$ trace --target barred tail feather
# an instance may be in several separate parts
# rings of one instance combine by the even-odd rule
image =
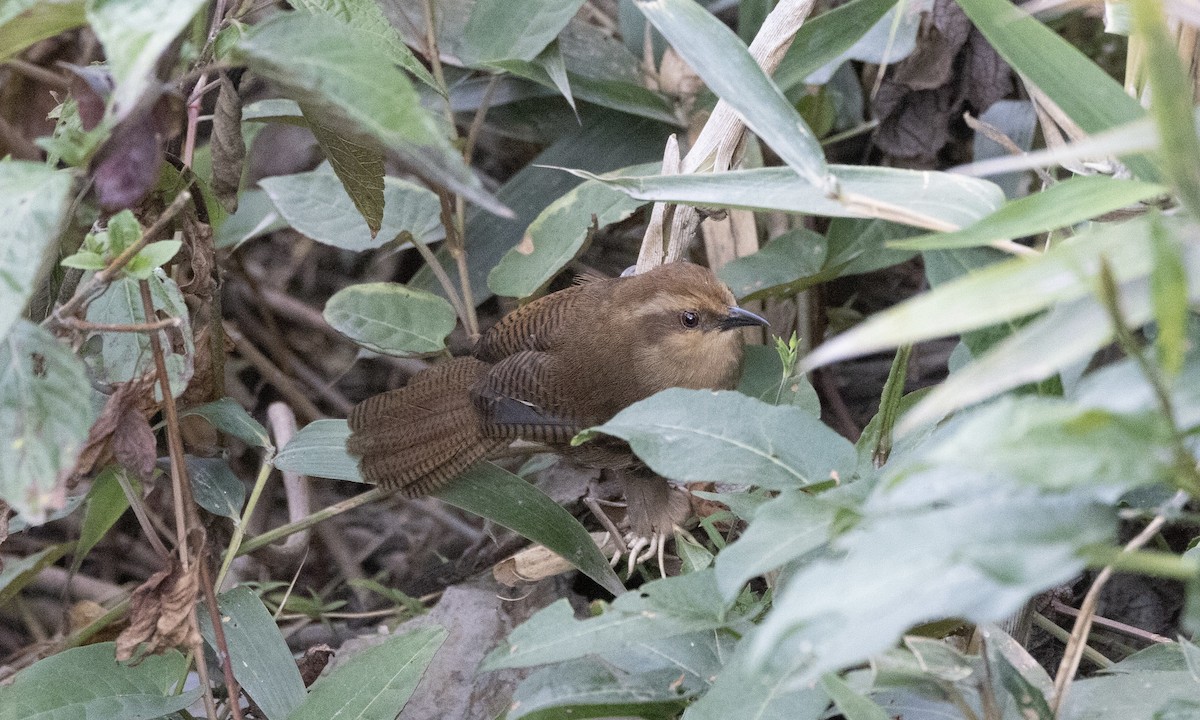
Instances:
[[[351,432],[347,447],[351,454],[360,457],[359,467],[364,479],[414,498],[435,491],[507,442],[484,437],[480,418],[469,397],[469,389],[488,369],[488,365],[468,356],[434,366],[415,377],[408,386],[369,398],[353,408],[348,419]]]

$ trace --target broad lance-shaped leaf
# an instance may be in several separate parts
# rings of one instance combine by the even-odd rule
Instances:
[[[304,115],[309,127],[347,194],[366,223],[371,239],[375,239],[381,228],[385,211],[384,172],[384,159],[382,151],[372,145],[364,145],[351,141],[320,122],[319,112]],[[390,240],[386,235],[384,241]]]
[[[781,567],[786,563],[798,558],[828,542],[832,523],[838,510],[837,506],[822,499],[804,492],[790,491],[781,494],[757,509],[746,531],[735,541],[717,555],[715,566],[717,584],[723,597],[732,601],[750,579]]]
[[[346,188],[346,180],[334,174],[329,166],[323,165],[313,171],[261,179],[258,184],[291,227],[317,242],[347,250],[360,251],[378,248],[405,238],[405,232],[428,244],[442,239],[444,232],[440,222],[440,204],[436,195],[425,187],[393,177],[382,177],[382,217],[379,232],[373,234]]]
[[[224,633],[235,678],[270,720],[287,718],[305,699],[305,686],[285,641],[271,614],[253,590],[246,586],[239,586],[220,594],[218,601]],[[201,631],[210,648],[217,649],[216,639],[208,613],[197,613]]]
[[[601,432],[627,441],[637,455],[659,474],[678,482],[714,481],[782,490],[794,489],[836,478],[848,479],[855,465],[855,452],[851,444],[812,415],[794,406],[772,406],[734,391],[691,390],[671,388],[628,407],[606,423],[581,433],[574,442],[584,441]]]
[[[324,720],[331,718],[391,719],[397,717],[416,688],[428,665],[449,634],[445,628],[435,625],[396,636],[379,645],[363,650],[314,683],[303,703],[293,714],[287,716],[289,720]]]
[[[369,44],[431,88],[437,89],[437,83],[425,67],[405,44],[397,31],[388,21],[377,0],[297,0],[289,4],[299,10],[304,10],[319,16],[336,20],[348,26],[362,42]]]
[[[1124,223],[1109,225],[1064,241],[1038,257],[1016,259],[992,265],[941,285],[930,291],[875,315],[867,321],[821,345],[803,361],[803,368],[808,370],[851,357],[928,339],[961,333],[1025,317],[1057,303],[1067,302],[1094,293],[1094,283],[1091,279],[1099,269],[1102,257],[1108,262],[1118,283],[1122,283],[1145,276],[1150,272],[1151,254],[1147,219],[1141,218]],[[1184,221],[1171,217],[1162,221],[1179,232],[1189,227]]]
[[[488,670],[539,665],[621,650],[649,641],[728,626],[736,620],[726,617],[727,604],[717,591],[712,570],[703,570],[683,575],[655,580],[617,598],[602,615],[581,621],[575,619],[574,611],[566,600],[560,600],[540,611],[515,630],[484,659],[480,669]]]
[[[1158,184],[1116,179],[1102,176],[1077,176],[1054,185],[1045,190],[1007,203],[995,212],[966,227],[954,232],[926,235],[889,243],[888,247],[915,250],[977,247],[999,240],[1019,238],[1069,226],[1165,193],[1166,187]]]
[[[624,587],[584,527],[569,513],[533,485],[493,464],[485,462],[476,466],[437,492],[435,496],[455,506],[501,525],[557,553],[614,595],[624,593]],[[277,468],[313,476],[362,482],[355,459],[348,454],[345,444],[350,432],[345,420],[320,420],[307,425],[280,451],[273,463]]]
[[[436,492],[434,496],[459,508],[488,519],[552,550],[614,595],[621,596],[625,588],[585,528],[569,513],[533,485],[489,462],[478,465]]]
[[[255,72],[282,87],[290,98],[304,105],[305,111],[320,115],[321,123],[361,144],[382,147],[426,179],[449,188],[497,214],[510,215],[510,211],[489,195],[420,103],[419,96],[406,76],[389,62],[387,57],[371,46],[358,42],[353,33],[343,26],[299,13],[281,13],[244,36],[231,52],[231,59],[247,64]]]
[[[805,181],[788,168],[767,168],[716,173],[702,173],[631,178],[614,174],[599,176],[577,170],[569,171],[586,179],[598,180],[644,201],[681,203],[709,207],[722,207],[840,217],[880,218],[937,230],[968,225],[993,212],[1003,204],[1005,196],[994,183],[955,174],[880,167],[831,165],[828,170],[838,181],[843,194],[873,200],[877,205],[843,203]]]
[[[312,422],[300,429],[287,445],[283,447],[273,459],[272,464],[281,471],[289,471],[308,476],[362,483],[364,482],[359,472],[357,459],[350,456],[346,450],[346,442],[350,433],[347,421],[340,419],[325,419]]]
[[[112,101],[119,117],[130,111],[155,80],[158,61],[205,3],[205,0],[143,0],[139,2],[124,2],[120,0],[93,0],[87,3],[87,17],[89,25],[103,45],[109,68],[117,82]]]
[[[794,294],[827,279],[826,264],[828,248],[825,237],[806,228],[797,228],[771,239],[764,247],[753,254],[735,259],[717,270],[719,276],[741,301],[776,294]]]
[[[53,505],[58,479],[73,467],[96,414],[89,401],[92,390],[83,365],[71,350],[42,328],[21,319],[0,344],[0,448],[0,496],[18,515],[33,524],[39,524]]]
[[[584,0],[477,0],[473,5],[459,49],[460,56],[467,65],[476,65],[505,60],[530,61],[537,57],[564,28],[582,4]]]
[[[355,342],[376,352],[402,357],[439,352],[445,348],[445,340],[456,324],[456,313],[447,301],[433,294],[409,288],[399,283],[366,283],[350,286],[338,292],[327,301],[323,315],[331,326]]]
[[[829,10],[805,22],[800,28],[773,76],[775,82],[784,91],[801,84],[813,73],[832,62],[849,49],[883,17],[891,7],[896,6],[896,0],[853,0]],[[893,55],[894,60],[900,59]]]
[[[488,288],[498,295],[523,298],[533,294],[550,282],[558,272],[585,249],[585,243],[591,231],[593,216],[600,227],[627,219],[644,203],[601,183],[587,181],[571,190],[545,208],[529,226],[520,243],[506,254],[488,275]],[[622,170],[623,175],[656,172],[662,163],[651,163]]]
[[[187,672],[183,655],[171,648],[161,655],[149,655],[136,665],[119,664],[115,659],[115,644],[110,642],[72,648],[46,658],[18,673],[10,684],[0,688],[0,720],[26,720],[30,718],[157,718],[179,712],[197,700],[202,692],[199,688],[180,694],[174,694],[180,680]]]
[[[1113,340],[1113,332],[1107,310],[1094,298],[1086,297],[1057,305],[1046,314],[995,345],[985,355],[950,375],[901,418],[896,427],[896,435],[902,435],[926,423],[935,422],[950,413],[1020,386],[1046,379],[1077,362],[1082,362]],[[1150,319],[1151,309],[1145,280],[1135,280],[1121,287],[1121,307],[1126,320],[1135,329]]]
[[[822,150],[814,134],[776,85],[768,78],[736,34],[705,9],[691,0],[635,0],[636,6],[722,101],[733,107],[748,127],[783,159],[801,182],[810,185],[815,192],[824,195],[833,191],[836,186],[829,174]]]
[[[72,182],[69,173],[52,169],[41,163],[5,160],[0,162],[0,242],[0,325],[0,341],[22,314],[43,273],[49,269],[60,225],[63,219]]]
[[[1126,416],[1080,407],[1068,401],[1027,396],[1006,399],[953,419],[885,474],[861,508],[861,522],[832,541],[830,554],[795,573],[777,593],[774,605],[751,646],[756,664],[767,664],[773,657],[802,659],[805,663],[796,683],[857,662],[891,645],[907,628],[935,619],[955,616],[978,623],[995,621],[1016,611],[1028,598],[1073,576],[1085,566],[1084,549],[1113,540],[1117,521],[1114,503],[1133,487],[1164,482],[1171,476],[1170,428],[1152,412]]]
[[[751,661],[749,650],[759,630],[754,627],[740,642],[721,670],[710,690],[685,712],[683,720],[729,720],[733,718],[754,718],[762,720],[818,720],[825,717],[829,702],[828,694],[819,685],[812,683],[799,686],[789,681],[790,667],[757,667]]]

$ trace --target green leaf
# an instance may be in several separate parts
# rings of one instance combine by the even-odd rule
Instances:
[[[357,460],[349,455],[346,449],[346,441],[350,433],[346,420],[327,419],[314,421],[298,431],[292,439],[275,457],[272,462],[277,469],[310,476],[363,483]]]
[[[148,279],[155,269],[172,259],[182,246],[182,241],[176,240],[163,240],[149,243],[135,256],[126,269],[129,274],[140,279]],[[134,268],[134,262],[139,263],[136,272]]]
[[[530,61],[539,55],[559,34],[583,4],[583,0],[477,0],[473,6],[461,41],[460,56],[467,65],[476,66],[492,62],[512,59]]]
[[[820,413],[820,402],[815,390],[803,373],[783,372],[783,364],[777,351],[767,346],[749,345],[744,348],[743,374],[736,391],[772,405],[793,405],[817,417]]]
[[[132,212],[127,209],[116,214],[107,223],[106,230],[110,252],[118,254],[141,240],[143,233],[142,227]]]
[[[614,595],[621,595],[626,589],[584,527],[569,513],[533,485],[489,462],[477,465],[433,494],[443,501],[496,523],[550,549]]]
[[[824,237],[806,228],[797,228],[771,239],[766,245],[753,254],[735,259],[719,269],[718,274],[740,300],[755,299],[770,295],[793,295],[829,278],[822,271],[826,266],[827,245]]]
[[[447,629],[434,625],[396,636],[379,645],[363,650],[314,683],[305,701],[287,720],[325,720],[332,717],[341,720],[394,720],[406,704],[434,655],[447,637]]]
[[[1077,680],[1073,683],[1058,716],[1064,720],[1181,720],[1188,717],[1195,717],[1197,693],[1200,693],[1200,684],[1186,672],[1148,672],[1094,677]],[[1172,705],[1185,711],[1178,715],[1161,715],[1156,712]]]
[[[466,229],[466,248],[470,282],[476,303],[482,303],[491,295],[486,283],[488,274],[508,250],[519,243],[531,222],[553,201],[582,181],[572,175],[547,169],[541,165],[577,167],[600,172],[655,160],[660,161],[668,130],[659,123],[607,111],[590,115],[583,113],[584,123],[543,151],[505,183],[496,196],[517,213],[514,219],[495,218],[479,211],[468,211]],[[409,285],[441,294],[440,284],[426,266],[410,281]],[[443,248],[436,254],[457,286],[458,273],[448,252]],[[596,153],[596,147],[606,147],[606,153]]]
[[[64,219],[72,183],[69,173],[52,169],[40,163],[0,160],[0,216],[5,220],[0,225],[0,340],[4,337],[22,314],[30,297],[52,265],[59,229]]]
[[[799,569],[775,595],[775,604],[753,643],[756,663],[769,663],[771,657],[791,657],[804,664],[795,682],[850,665],[886,648],[908,628],[935,618],[958,617],[975,623],[996,621],[1016,611],[1029,597],[1072,576],[1085,565],[1084,549],[1113,541],[1116,524],[1115,502],[1133,486],[1167,481],[1172,461],[1170,430],[1155,413],[1127,416],[1084,408],[1062,400],[1026,397],[1007,399],[959,416],[939,429],[922,446],[885,466],[885,474],[862,506],[859,523],[833,541],[829,554]]]
[[[854,0],[824,12],[802,25],[780,63],[774,75],[775,83],[785,92],[806,82],[807,78],[815,72],[834,60],[851,47],[896,4],[896,0]]]
[[[506,720],[546,720],[625,717],[649,718],[653,720],[670,720],[676,717],[689,698],[695,697],[706,685],[687,681],[692,679],[673,667],[635,674],[626,672],[600,659],[589,658],[562,663],[537,671],[522,683],[514,694]]]
[[[1098,176],[1077,176],[1054,185],[1043,191],[1006,203],[995,212],[960,230],[949,233],[932,234],[888,243],[888,247],[913,250],[977,247],[999,240],[1016,238],[1048,232],[1057,228],[1066,227],[1162,194],[1167,190],[1162,185]]]
[[[70,548],[69,544],[64,543],[49,546],[23,557],[9,558],[5,560],[4,566],[0,573],[0,605],[6,605],[10,602],[47,567],[53,565],[67,553]],[[0,708],[0,718],[4,711]]]
[[[0,61],[13,57],[37,42],[82,25],[86,22],[84,0],[9,0],[0,5]]]
[[[1168,378],[1177,375],[1183,364],[1187,344],[1188,302],[1190,298],[1188,276],[1184,263],[1182,248],[1179,240],[1158,222],[1151,222],[1150,233],[1154,264],[1150,274],[1150,291],[1156,325],[1155,343],[1159,362]],[[1122,312],[1127,318],[1130,311],[1122,304]],[[1198,269],[1193,262],[1193,272]]]
[[[241,440],[253,447],[272,448],[270,438],[265,428],[232,398],[225,397],[215,401],[181,411],[181,416],[198,415],[206,419],[213,427]]]
[[[205,4],[205,0],[88,0],[87,5],[87,17],[89,25],[103,46],[109,67],[117,83],[111,102],[120,117],[133,110],[137,102],[157,79],[156,70],[160,58]]]
[[[247,586],[239,586],[218,595],[218,604],[231,666],[239,684],[263,711],[268,720],[285,720],[305,702],[306,690],[295,661],[274,620],[257,595]],[[209,613],[197,612],[201,633],[214,652],[219,652]]]
[[[193,491],[196,502],[211,513],[230,518],[237,524],[240,520],[241,511],[245,501],[245,487],[223,458],[205,458],[186,456],[187,464]]]
[[[1200,142],[1193,119],[1193,80],[1182,65],[1161,5],[1143,0],[1135,0],[1129,5],[1144,58],[1144,72],[1149,75],[1151,112],[1161,138],[1158,159],[1164,173],[1176,188],[1180,200],[1194,218],[1200,218]]]
[[[723,597],[730,601],[737,597],[748,580],[780,567],[826,544],[830,540],[832,524],[839,508],[818,496],[788,490],[757,509],[749,526],[740,537],[717,555],[715,566],[717,583]]]
[[[516,629],[486,657],[480,667],[484,670],[533,666],[621,650],[659,639],[723,627],[730,622],[726,617],[726,605],[717,592],[712,571],[707,570],[684,575],[654,580],[618,597],[600,616],[577,621],[570,605],[564,598],[540,611]]]
[[[519,244],[507,252],[488,275],[488,288],[498,295],[522,298],[530,296],[546,286],[567,264],[585,250],[585,242],[591,230],[593,216],[600,228],[626,219],[645,203],[597,182],[589,181],[581,184],[560,197],[543,210],[531,224]],[[648,164],[621,171],[625,173],[655,172],[661,164]]]
[[[169,316],[183,318],[183,325],[169,333],[160,331],[160,345],[163,349],[172,392],[176,397],[184,390],[191,377],[194,352],[194,341],[189,327],[187,306],[177,285],[171,280],[156,274],[148,278],[153,307]],[[99,357],[90,359],[99,378],[109,383],[127,382],[155,366],[148,333],[128,333],[98,332],[102,339],[102,347]],[[103,293],[87,307],[87,320],[97,323],[114,324],[141,324],[147,322],[137,280],[126,275],[111,283]],[[174,352],[174,341],[177,337],[183,340],[183,353]]]
[[[794,406],[771,406],[736,392],[671,388],[630,406],[605,423],[582,433],[580,439],[603,433],[628,441],[636,454],[656,472],[678,482],[714,481],[783,490],[799,488],[835,477],[848,478],[855,463],[854,446],[810,414]]]
[[[380,353],[403,357],[438,352],[445,349],[445,339],[456,325],[456,314],[448,302],[435,295],[396,283],[364,283],[344,288],[327,301],[323,315],[331,326],[358,344]]]
[[[721,671],[711,689],[685,712],[683,720],[727,720],[731,718],[754,718],[758,720],[818,720],[825,716],[829,703],[829,695],[822,688],[813,684],[802,686],[790,682],[788,669],[756,669],[749,661],[747,650],[754,636],[753,631],[739,645]]]
[[[0,688],[0,720],[27,720],[31,718],[121,718],[125,720],[150,720],[183,710],[197,700],[202,692],[200,688],[180,694],[173,693],[186,674],[186,660],[178,651],[169,648],[164,654],[147,656],[137,665],[121,664],[115,661],[115,643],[100,643],[66,650],[42,660],[18,673],[10,684]]]
[[[1024,326],[989,349],[983,356],[952,374],[935,388],[904,417],[897,427],[897,434],[904,434],[913,428],[940,419],[949,413],[1026,384],[1047,379],[1075,363],[1083,362],[1095,352],[1112,341],[1113,332],[1107,311],[1094,297],[1085,297],[1056,305],[1045,315]],[[1150,319],[1150,305],[1145,280],[1127,282],[1121,289],[1122,309],[1126,320],[1135,328]]]
[[[119,475],[125,473],[124,469],[110,465],[94,481],[87,495],[87,501],[78,541],[75,548],[75,562],[73,566],[76,570],[79,563],[104,536],[129,507],[129,503],[119,481]]]
[[[437,90],[437,83],[422,63],[417,59],[385,17],[379,4],[373,0],[298,0],[291,3],[292,7],[341,22],[353,31],[357,39],[370,45],[389,58],[392,63],[400,66],[431,88]]]
[[[240,195],[237,211],[226,219],[216,230],[214,241],[218,249],[234,248],[249,240],[288,226],[264,190],[257,188],[242,191]]]
[[[930,291],[873,316],[865,322],[825,343],[804,359],[803,368],[807,370],[851,357],[928,339],[961,333],[1021,318],[1053,305],[1093,294],[1093,284],[1089,278],[1097,272],[1101,258],[1106,258],[1120,284],[1149,274],[1151,266],[1147,219],[1140,218],[1129,222],[1110,225],[1062,242],[1038,257],[1016,259],[998,263],[942,284]],[[1174,225],[1174,232],[1184,232],[1183,226]]]
[[[880,167],[830,165],[829,171],[838,181],[843,193],[870,199],[880,204],[874,208],[860,204],[847,204],[828,197],[821,190],[799,178],[789,168],[767,168],[716,173],[701,173],[630,178],[614,175],[598,176],[577,170],[570,171],[578,176],[603,182],[640,200],[767,211],[776,210],[785,212],[836,217],[874,217],[897,220],[887,209],[902,208],[909,224],[934,229],[948,224],[957,227],[968,225],[996,210],[1004,201],[1003,192],[993,183],[954,174]]]
[[[846,720],[889,720],[890,716],[877,704],[854,689],[843,679],[835,673],[827,673],[821,677],[821,686],[829,695],[837,709]]]
[[[1094,62],[1056,33],[1006,0],[957,0],[971,21],[1009,65],[1043,91],[1086,133],[1093,134],[1142,118],[1146,112],[1122,87]],[[1138,177],[1153,181],[1158,176],[1155,167],[1143,158],[1132,158],[1127,161]]]
[[[735,109],[749,128],[779,155],[795,173],[798,184],[808,185],[812,192],[823,195],[836,186],[830,180],[822,149],[812,132],[776,85],[765,75],[736,34],[706,10],[691,0],[635,0],[636,5],[713,92]]]
[[[1014,640],[994,626],[987,626],[983,629],[984,647],[989,669],[1008,693],[1019,711],[1020,717],[1032,720],[1054,720],[1054,714],[1050,709],[1046,699],[1053,694],[1053,682],[1037,662]],[[1025,675],[1010,658],[1018,658],[1023,664]]]
[[[102,256],[93,252],[80,252],[68,256],[62,259],[59,263],[64,267],[97,271],[105,268],[107,264]]]
[[[383,179],[383,215],[379,233],[373,234],[339,178],[327,169],[319,168],[311,172],[265,178],[258,183],[287,223],[299,232],[321,243],[348,250],[359,251],[377,248],[395,241],[406,232],[427,243],[441,239],[444,231],[439,220],[440,204],[436,195],[429,190],[397,178],[387,177]]]
[[[32,524],[40,524],[48,511],[57,507],[54,500],[60,476],[72,469],[96,414],[88,400],[92,391],[82,363],[68,347],[59,343],[48,331],[21,319],[0,345],[0,448],[0,496],[14,511]]]
[[[305,114],[307,123],[343,188],[366,223],[372,241],[381,230],[385,209],[385,185],[383,152],[374,147],[356,143],[323,124],[316,118]]]
[[[376,145],[387,150],[426,179],[461,194],[496,214],[506,215],[510,212],[485,191],[436,123],[421,106],[420,99],[407,77],[392,66],[387,57],[371,46],[358,41],[346,27],[300,13],[282,13],[261,24],[241,40],[231,54],[237,60],[245,63],[256,73],[282,87],[290,98],[302,104],[307,112],[319,114],[321,122],[359,144]]]

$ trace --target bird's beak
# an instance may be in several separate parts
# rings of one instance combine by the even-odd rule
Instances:
[[[739,327],[748,326],[769,326],[768,321],[754,313],[739,307],[734,306],[729,308],[729,314],[719,322],[719,328],[722,330],[727,330]]]

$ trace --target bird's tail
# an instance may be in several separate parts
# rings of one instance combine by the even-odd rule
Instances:
[[[350,453],[361,458],[359,466],[364,479],[414,498],[433,492],[506,443],[484,437],[480,419],[470,400],[469,389],[488,369],[489,365],[471,357],[461,357],[435,366],[415,376],[406,387],[371,397],[354,407],[348,418],[351,434],[346,446]]]

